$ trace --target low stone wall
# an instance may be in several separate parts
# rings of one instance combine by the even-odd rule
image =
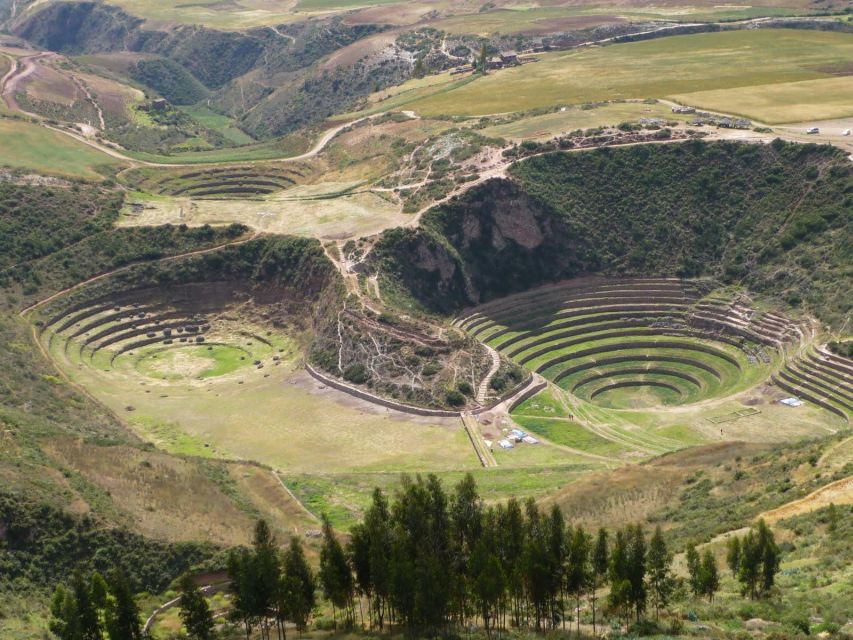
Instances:
[[[459,417],[461,412],[411,406],[384,398],[352,386],[319,372],[306,362],[305,367],[309,374],[319,381],[333,388],[363,400],[405,413],[422,416],[447,417]]]
[[[363,400],[405,413],[422,416],[445,417],[461,417],[461,411],[453,411],[412,406],[381,397],[345,383],[339,380],[320,372],[306,362],[305,367],[308,373],[317,380],[333,388]],[[470,413],[477,415],[488,411],[511,398],[510,410],[522,402],[546,387],[547,383],[543,381],[526,390],[525,387],[531,383],[529,379],[514,388],[497,400],[487,406],[474,409]],[[513,397],[524,389],[517,398]]]
[[[507,412],[512,412],[516,407],[545,389],[547,386],[547,381],[544,379],[534,384],[516,397],[512,398],[507,407]]]
[[[776,376],[772,376],[771,379],[774,384],[781,389],[797,397],[807,400],[824,409],[842,418],[849,424],[850,418],[838,408],[821,399],[798,386],[794,386],[788,383]]]
[[[553,358],[539,365],[537,373],[557,365],[578,358],[626,349],[655,349],[668,348],[699,352],[709,354],[728,362],[740,370],[741,366],[735,359],[726,353],[700,343],[695,343],[661,340],[663,341],[641,341],[611,344],[580,350]],[[685,332],[684,337],[711,339],[704,335]]]

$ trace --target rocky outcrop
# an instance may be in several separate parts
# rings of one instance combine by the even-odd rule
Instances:
[[[681,144],[639,145],[578,153],[547,152],[514,164],[509,179],[492,179],[424,215],[419,228],[384,233],[371,255],[371,269],[387,282],[383,289],[409,296],[416,305],[444,314],[546,283],[587,274],[689,278],[710,277],[741,286],[792,307],[801,306],[838,327],[850,322],[850,280],[844,277],[850,225],[853,220],[849,182],[853,169],[842,153],[827,146],[790,144],[778,140],[769,145],[717,142],[708,144],[696,140]]]
[[[429,214],[417,230],[394,230],[385,234],[375,248],[372,257],[376,270],[387,275],[389,271],[426,306],[444,312],[532,287],[543,282],[574,276],[585,268],[574,248],[576,244],[569,229],[560,219],[527,195],[515,182],[496,179],[474,189],[463,197]]]

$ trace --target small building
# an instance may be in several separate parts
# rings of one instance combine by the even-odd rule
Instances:
[[[511,52],[501,53],[499,57],[503,65],[504,66],[514,66],[520,64],[518,54],[513,51],[509,51]]]
[[[677,106],[672,107],[671,112],[677,114],[692,114],[696,113],[696,109],[692,107],[686,106],[677,105]]]
[[[492,56],[488,61],[488,69],[492,70],[503,69],[504,65],[502,58],[499,56]]]
[[[151,111],[165,111],[168,106],[168,101],[163,98],[160,98],[152,100],[151,105]]]
[[[751,125],[751,121],[743,118],[733,118],[723,117],[716,121],[716,125],[721,128],[742,129],[748,129]]]

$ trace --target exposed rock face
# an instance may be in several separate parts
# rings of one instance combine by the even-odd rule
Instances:
[[[376,247],[374,261],[383,263],[381,269],[393,269],[398,277],[419,299],[434,309],[447,312],[463,306],[528,288],[544,282],[576,275],[582,268],[575,251],[572,235],[562,220],[526,194],[514,182],[496,179],[472,190],[463,197],[427,215],[419,229],[403,232],[397,230],[387,233]],[[407,260],[384,260],[392,254],[409,256]]]
[[[850,324],[850,279],[844,277],[849,263],[853,200],[849,192],[853,170],[844,154],[827,146],[790,144],[778,140],[766,145],[724,142],[634,146],[577,153],[545,153],[514,164],[509,179],[492,179],[424,215],[420,228],[402,233],[386,232],[378,243],[373,262],[381,277],[389,278],[390,289],[402,292],[424,308],[445,313],[542,284],[585,274],[624,276],[711,277],[810,311],[828,323],[841,327]],[[411,256],[431,256],[412,263]]]

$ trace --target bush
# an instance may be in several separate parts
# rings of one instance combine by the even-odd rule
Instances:
[[[363,384],[369,379],[369,375],[367,371],[366,366],[362,363],[357,363],[350,365],[343,372],[344,379],[355,384]]]
[[[457,390],[449,390],[446,395],[446,400],[449,405],[453,407],[460,407],[466,405],[466,399],[464,395]]]
[[[439,364],[433,362],[429,362],[424,366],[422,370],[422,374],[426,377],[430,377],[434,375],[439,372],[441,368]]]
[[[788,616],[785,620],[785,624],[800,633],[806,635],[810,635],[810,624],[808,616],[802,613],[795,613]]]
[[[467,396],[473,396],[474,390],[471,384],[465,381],[458,383],[457,387],[458,391]]]

